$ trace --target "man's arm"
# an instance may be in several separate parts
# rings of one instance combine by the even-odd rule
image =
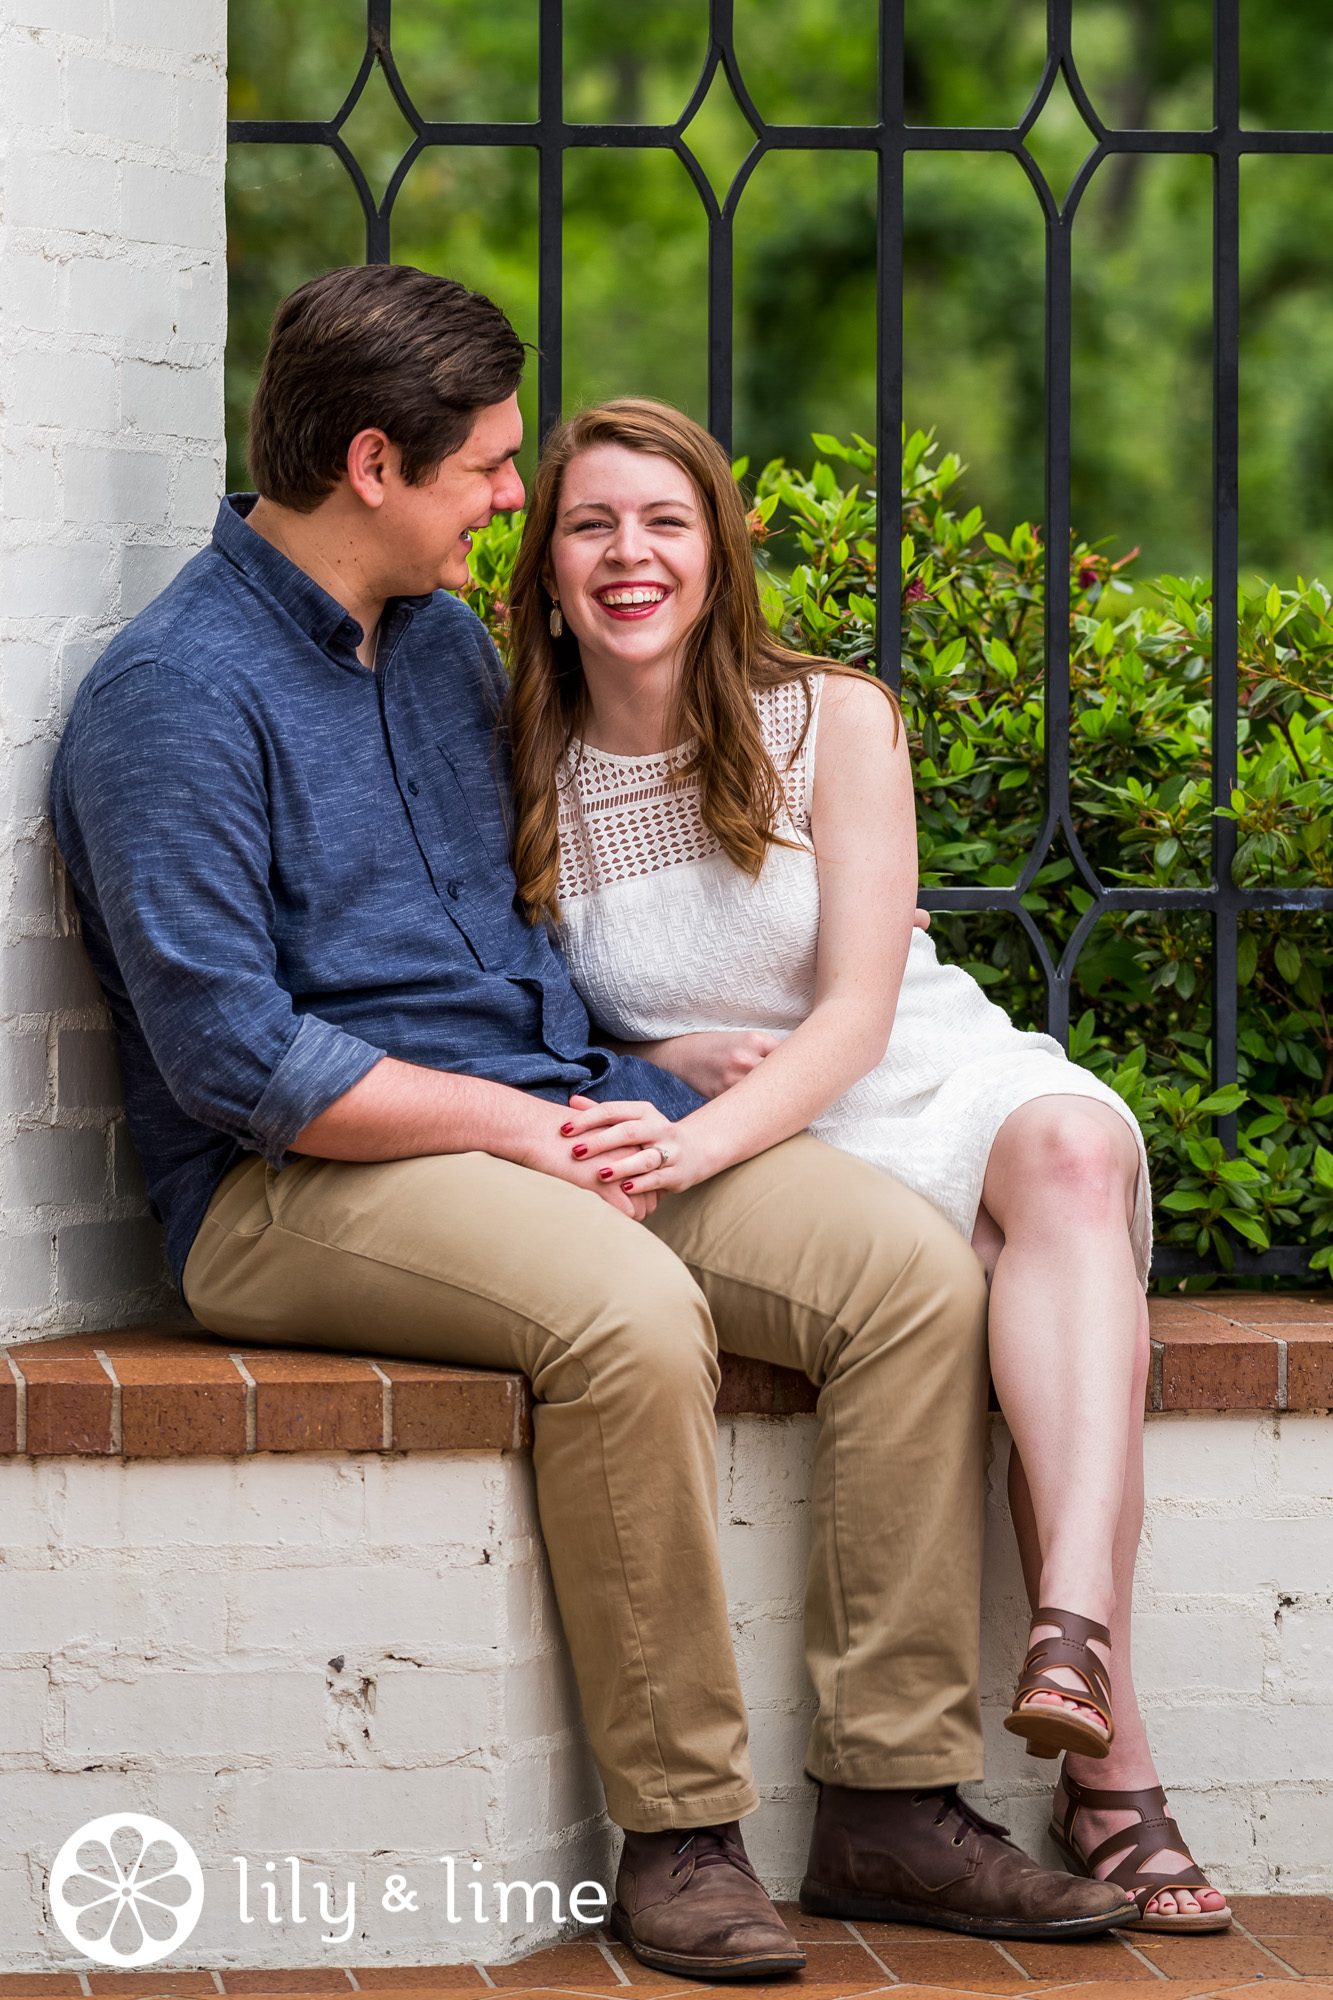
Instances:
[[[568,1109],[502,1084],[409,1064],[386,1056],[349,1090],[305,1126],[289,1144],[293,1152],[332,1160],[377,1161],[470,1151],[484,1152],[563,1179],[598,1196],[639,1221],[656,1205],[656,1196],[626,1196],[616,1181],[602,1182],[597,1171],[616,1155],[576,1162],[559,1127],[569,1119]]]
[[[346,1160],[405,1158],[433,1152],[489,1151],[588,1189],[636,1219],[648,1211],[557,1144],[565,1109],[506,1086],[391,1060],[381,1049],[312,1013],[299,1014],[278,979],[270,873],[273,863],[266,780],[261,751],[243,717],[216,692],[166,665],[141,663],[99,691],[55,788],[52,804],[77,884],[94,902],[120,977],[165,1083],[187,1114],[280,1165],[290,1151]]]

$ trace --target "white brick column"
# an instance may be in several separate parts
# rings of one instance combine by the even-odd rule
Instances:
[[[169,1304],[159,1232],[143,1210],[140,1176],[126,1137],[109,1021],[64,908],[45,805],[53,749],[78,682],[120,625],[154,596],[207,535],[223,480],[222,358],[225,327],[225,0],[0,0],[0,401],[3,411],[3,486],[0,490],[0,1144],[0,1331],[124,1322]]]

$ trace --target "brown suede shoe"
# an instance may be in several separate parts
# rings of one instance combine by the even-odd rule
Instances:
[[[800,1894],[800,1907],[808,1913],[839,1918],[914,1923],[989,1938],[1055,1940],[1090,1936],[1137,1921],[1137,1905],[1112,1884],[1082,1880],[1043,1869],[1007,1838],[1007,1830],[981,1816],[949,1787],[915,1791],[861,1790],[822,1784],[806,1875]]]
[[[748,1861],[737,1822],[713,1827],[645,1834],[626,1831],[609,1923],[613,1932],[646,1965],[672,1973],[715,1980],[766,1978],[802,1971],[806,1956],[783,1924]]]

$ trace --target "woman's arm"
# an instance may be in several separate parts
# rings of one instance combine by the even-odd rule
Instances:
[[[581,1160],[638,1139],[642,1156],[616,1167],[639,1191],[688,1187],[800,1131],[880,1061],[887,1047],[913,926],[917,881],[915,823],[910,764],[903,731],[894,732],[894,712],[877,689],[832,675],[824,681],[816,756],[812,833],[819,874],[821,910],[814,1007],[807,1019],[731,1088],[674,1125],[651,1106],[593,1106],[581,1100],[569,1123]],[[654,1150],[660,1137],[672,1158],[659,1168]]]

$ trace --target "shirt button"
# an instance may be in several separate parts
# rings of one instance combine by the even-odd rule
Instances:
[[[451,880],[446,883],[446,888],[448,896],[452,899],[457,899],[460,892],[460,883],[455,880]]]
[[[415,779],[409,779],[407,783],[407,788],[410,794],[415,797],[419,792],[419,785]]]

